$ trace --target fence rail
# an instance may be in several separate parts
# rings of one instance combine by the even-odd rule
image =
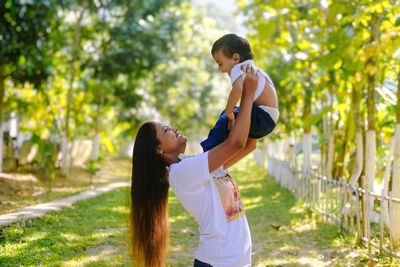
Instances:
[[[383,196],[372,192],[368,192],[362,188],[353,186],[345,181],[332,179],[313,171],[305,172],[297,170],[295,166],[291,166],[287,161],[279,159],[273,157],[269,157],[268,164],[268,173],[284,187],[288,189],[298,198],[304,199],[307,206],[314,212],[321,214],[326,220],[330,220],[338,225],[343,229],[356,235],[359,240],[365,243],[369,247],[374,247],[400,259],[400,251],[395,251],[393,247],[390,220],[392,205],[396,204],[400,204],[400,199],[388,196]],[[367,213],[365,202],[367,197],[373,198],[377,204]],[[385,226],[383,209],[386,201],[389,213],[389,225]]]

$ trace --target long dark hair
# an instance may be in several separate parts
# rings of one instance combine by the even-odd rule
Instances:
[[[131,193],[131,215],[132,247],[132,254],[135,263],[140,266],[163,267],[165,262],[168,242],[168,193],[169,187],[167,165],[157,153],[157,146],[160,144],[157,138],[155,124],[152,122],[147,122],[141,126],[137,134],[133,151],[133,163]]]

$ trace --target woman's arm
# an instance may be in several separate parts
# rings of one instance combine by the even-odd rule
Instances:
[[[228,137],[224,142],[210,150],[208,155],[209,171],[210,173],[222,166],[231,159],[245,147],[249,132],[250,126],[251,113],[253,102],[253,98],[258,81],[257,71],[252,66],[247,66],[246,75],[244,82],[244,87],[241,99],[239,112],[237,116],[236,121]]]
[[[257,140],[252,138],[248,138],[245,148],[238,153],[232,158],[227,162],[224,165],[224,169],[227,169],[239,161],[250,153],[256,149],[257,141]]]

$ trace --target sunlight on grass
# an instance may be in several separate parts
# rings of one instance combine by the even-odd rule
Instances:
[[[236,179],[241,191],[241,196],[249,223],[253,243],[252,266],[365,266],[370,258],[367,249],[354,246],[354,236],[343,234],[336,225],[319,222],[307,210],[303,201],[296,200],[288,190],[280,188],[275,181],[267,177],[265,170],[255,165],[254,160],[249,158],[233,168],[231,174]],[[4,229],[0,236],[0,266],[121,266],[133,266],[129,256],[129,233],[128,229],[129,215],[129,188],[122,188],[104,194],[96,198],[80,202],[72,207],[58,212],[52,212],[43,218],[26,225],[21,223]],[[198,245],[198,226],[194,219],[185,211],[171,190],[169,195],[170,237],[169,256],[167,266],[193,266],[194,254]],[[400,266],[400,262],[385,255],[375,255],[379,262],[388,266]]]
[[[88,263],[96,261],[96,258],[94,257],[81,257],[68,261],[64,262],[61,266],[71,267],[74,266],[86,266]]]
[[[173,223],[181,221],[185,221],[189,219],[190,218],[191,218],[189,214],[180,214],[182,215],[175,216],[170,218],[170,222]]]
[[[241,190],[246,190],[248,191],[256,189],[261,189],[262,187],[262,185],[261,184],[257,184],[249,183],[245,185],[241,185]]]
[[[80,202],[72,207],[58,212],[52,212],[43,218],[36,220],[31,224],[21,228],[15,225],[3,230],[0,246],[0,266],[90,266],[120,266],[129,265],[127,233],[128,210],[126,206],[126,197],[129,189],[121,188],[104,194],[96,198]]]
[[[245,211],[246,210],[254,209],[260,206],[262,202],[262,197],[254,197],[248,200],[244,201],[243,202],[245,207]]]
[[[65,239],[69,241],[77,241],[81,239],[81,236],[78,235],[73,233],[62,233],[61,232],[60,237]],[[45,237],[44,236],[43,234],[41,238]]]

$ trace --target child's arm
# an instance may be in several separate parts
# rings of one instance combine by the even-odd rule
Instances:
[[[246,156],[251,152],[256,149],[256,142],[257,140],[252,138],[248,138],[248,139],[245,146],[243,150],[242,150],[227,162],[222,166],[224,167],[222,168],[227,169],[239,161]]]
[[[225,110],[226,115],[227,115],[229,122],[229,129],[230,129],[234,121],[234,117],[233,110],[234,112],[234,107],[241,97],[243,89],[243,79],[244,78],[240,77],[233,83],[232,89],[230,92]]]

